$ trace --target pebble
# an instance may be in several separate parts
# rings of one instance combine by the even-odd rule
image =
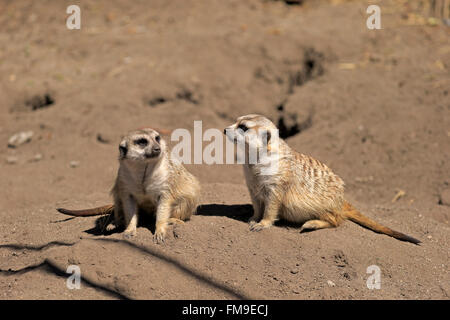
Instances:
[[[70,163],[70,167],[73,168],[75,168],[79,166],[80,162],[78,161],[71,161]]]
[[[442,205],[450,206],[450,188],[448,188],[443,190],[442,190],[440,194],[440,201]]]
[[[356,177],[355,180],[357,182],[370,182],[374,180],[374,177],[373,176],[370,176],[366,177]]]
[[[107,144],[111,142],[110,141],[111,139],[104,135],[100,133],[98,133],[97,136],[97,141],[101,143]]]
[[[39,153],[40,154],[37,154],[29,161],[33,162],[37,162],[43,159],[43,155]]]
[[[24,131],[15,134],[9,138],[8,143],[8,147],[13,148],[15,148],[25,143],[29,142],[34,134],[33,131]]]
[[[333,281],[329,280],[327,282],[328,286],[333,287],[337,286],[336,285]]]
[[[16,164],[18,162],[18,158],[14,156],[10,156],[6,158],[6,162],[9,164]]]

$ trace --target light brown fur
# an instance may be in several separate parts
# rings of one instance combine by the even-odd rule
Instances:
[[[120,165],[115,184],[111,191],[115,204],[92,209],[78,210],[57,209],[62,213],[77,216],[87,216],[114,213],[114,222],[117,227],[125,227],[124,236],[130,237],[135,235],[138,221],[138,214],[142,211],[155,214],[156,218],[155,240],[159,243],[164,241],[167,227],[170,223],[188,220],[195,211],[199,202],[200,186],[196,178],[185,169],[182,164],[171,159],[170,155],[165,142],[160,136],[158,132],[152,129],[144,128],[127,134],[122,140],[119,146],[120,152]]]
[[[277,157],[269,161],[278,161],[278,169],[269,175],[263,173],[264,166],[258,163],[250,163],[247,158],[244,167],[244,171],[254,210],[254,214],[250,219],[250,230],[257,231],[270,227],[277,219],[283,219],[290,222],[303,224],[300,231],[337,227],[346,219],[350,220],[376,232],[386,234],[400,240],[416,243],[421,242],[413,238],[383,226],[363,215],[347,202],[344,197],[344,181],[330,170],[326,165],[311,157],[298,153],[290,148],[278,135],[276,126],[269,120],[263,116],[251,114],[237,118],[236,123],[225,129],[226,135],[235,142],[245,141],[245,151],[248,156],[249,146],[255,146],[259,149],[264,148],[271,151]],[[270,132],[266,141],[261,141],[261,136],[257,136],[263,131]],[[231,133],[237,129],[245,130],[245,133],[238,132],[236,137]]]

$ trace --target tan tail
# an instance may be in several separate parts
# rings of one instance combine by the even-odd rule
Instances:
[[[377,233],[385,234],[389,236],[393,237],[399,240],[404,241],[410,242],[416,244],[420,244],[421,241],[409,236],[391,229],[382,225],[371,219],[365,216],[350,204],[346,202],[343,209],[345,218],[361,226],[371,230]]]
[[[114,209],[114,205],[106,205],[104,206],[90,209],[78,210],[71,210],[60,208],[57,209],[58,212],[68,215],[80,217],[95,216],[100,215],[104,215],[113,213]]]

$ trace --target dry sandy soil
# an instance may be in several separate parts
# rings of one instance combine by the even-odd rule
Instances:
[[[131,1],[107,0],[85,1],[1,1],[0,6],[0,173],[0,294],[2,299],[257,299],[450,299],[449,257],[450,239],[450,28],[422,17],[407,1],[381,1],[383,30],[366,29],[366,1],[307,1],[302,5],[287,5],[282,1],[247,0]],[[135,239],[125,241],[121,234],[102,234],[95,229],[97,217],[69,219],[55,211],[56,207],[84,208],[111,203],[110,192],[117,169],[118,144],[121,134],[138,127],[151,126],[167,129],[186,128],[192,131],[194,120],[203,120],[203,128],[225,128],[240,114],[262,113],[278,124],[288,143],[299,152],[311,155],[327,164],[346,181],[346,197],[365,214],[386,225],[422,240],[420,247],[366,230],[348,221],[339,228],[300,234],[298,227],[281,224],[258,233],[249,232],[246,221],[252,210],[240,165],[191,165],[187,167],[202,183],[202,205],[190,222],[172,228],[164,246],[152,243],[152,221],[143,222]],[[81,30],[66,29],[66,6],[75,3],[81,5]],[[84,280],[79,291],[66,288],[66,267],[78,264]],[[381,268],[381,290],[369,290],[366,285],[370,264]],[[31,141],[14,148],[8,147],[8,139],[17,132],[34,131]],[[400,189],[406,194],[393,201]]]

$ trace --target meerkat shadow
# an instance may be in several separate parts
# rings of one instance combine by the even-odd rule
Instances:
[[[291,228],[300,230],[304,223],[292,222],[284,220],[277,220],[274,225],[278,227]],[[300,231],[302,232],[300,233],[305,233],[310,232],[315,230],[313,229],[304,229]]]
[[[106,235],[112,235],[112,234],[120,232],[121,231],[117,228],[109,228],[107,227],[113,223],[113,215],[109,214],[109,215],[100,216],[100,217],[96,219],[94,228],[89,229],[83,231],[89,234],[97,236]]]
[[[235,205],[215,204],[202,204],[197,209],[196,215],[207,216],[221,216],[230,218],[239,221],[243,222],[247,222],[253,214],[253,206],[250,204],[239,204]],[[296,228],[300,229],[303,223],[296,223],[290,222],[283,220],[279,220],[275,222],[275,226],[282,227]],[[306,229],[301,232],[308,232],[314,230],[306,230]]]
[[[253,211],[252,205],[248,204],[227,205],[223,204],[202,204],[197,209],[196,215],[209,216],[221,216],[244,222],[247,222],[252,215]]]
[[[102,216],[96,219],[94,227],[90,229],[83,231],[89,234],[97,236],[106,236],[111,235],[116,233],[120,233],[124,231],[124,227],[118,227],[114,226],[114,218],[112,214]],[[139,218],[138,227],[144,227],[148,229],[153,233],[155,232],[155,219],[153,215],[146,212],[141,212],[141,209],[139,212]],[[109,229],[108,226],[113,226]]]

